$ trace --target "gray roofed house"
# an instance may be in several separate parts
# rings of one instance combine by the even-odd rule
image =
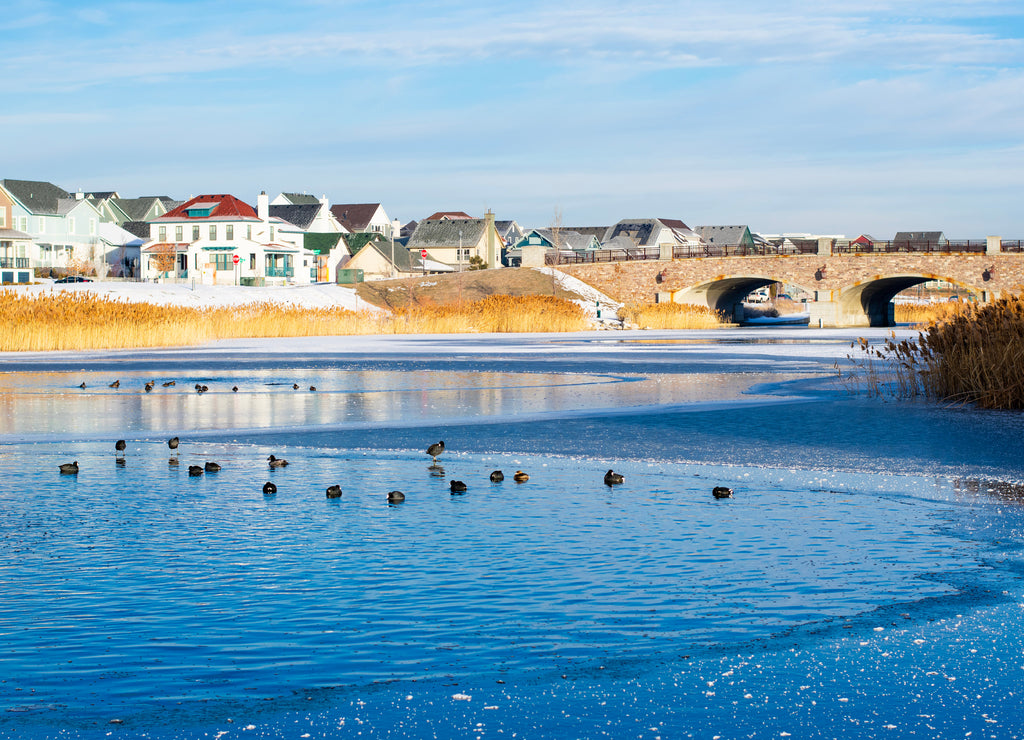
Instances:
[[[905,231],[903,232],[897,232],[893,240],[893,244],[936,244],[947,241],[942,231]]]
[[[307,205],[321,202],[316,196],[305,193],[287,193],[281,192],[274,200],[270,202],[270,207],[281,205]]]
[[[481,257],[489,267],[497,267],[500,263],[500,250],[504,243],[493,224],[486,219],[443,219],[427,219],[420,222],[407,244],[409,250],[427,250],[430,258],[442,263],[451,265],[466,264],[474,257]],[[493,253],[489,253],[488,223],[491,223],[491,232]]]
[[[688,245],[695,246],[701,243],[700,236],[691,230],[685,223],[677,219],[651,218],[649,219],[625,219],[608,228],[602,240],[603,245],[610,248],[609,243],[618,238],[617,244],[624,244],[627,239],[633,247],[657,247],[663,245]]]
[[[600,227],[588,226],[582,227],[573,226],[569,227],[563,227],[565,230],[570,231],[584,235],[594,236],[598,243],[602,241],[609,227],[604,226]]]
[[[126,216],[126,221],[148,221],[161,216],[181,204],[168,198],[160,197],[140,197],[136,198],[115,198],[113,202]]]
[[[511,246],[521,239],[525,233],[515,220],[496,220],[495,226],[503,242],[507,246]]]
[[[697,226],[694,230],[708,246],[715,247],[740,248],[752,249],[754,245],[754,240],[748,226],[744,225],[736,226]]]
[[[59,211],[59,201],[63,199],[74,199],[70,193],[49,182],[3,179],[0,184],[30,212],[34,214],[58,215]]]
[[[150,227],[147,221],[128,221],[120,224],[121,228],[133,234],[138,237],[148,240],[150,236]]]
[[[321,204],[317,199],[312,203],[284,205],[269,205],[269,216],[282,219],[305,231],[310,227],[320,212]]]

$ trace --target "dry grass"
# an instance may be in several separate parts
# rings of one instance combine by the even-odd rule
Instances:
[[[1024,375],[1019,371],[1024,364],[1024,300],[1016,296],[981,305],[967,305],[947,318],[935,322],[926,327],[916,341],[888,339],[882,346],[872,347],[864,339],[860,340],[862,367],[874,374],[875,363],[883,363],[892,373],[894,380],[891,392],[902,397],[922,395],[946,401],[973,404],[989,409],[1024,409]]]
[[[968,304],[957,302],[948,302],[921,304],[912,304],[896,303],[894,309],[894,318],[897,323],[926,324],[950,318],[964,310]]]
[[[350,335],[392,333],[454,333],[477,332],[574,331],[590,328],[586,315],[575,303],[549,296],[495,296],[458,306],[424,306],[405,309],[392,314],[357,313],[340,308],[306,309],[266,303],[208,309],[168,307],[106,299],[87,292],[61,292],[29,297],[6,291],[0,293],[0,351],[37,351],[150,347],[194,345],[218,339],[235,338]]]
[[[627,323],[634,324],[644,329],[704,329],[721,327],[725,321],[721,315],[707,307],[673,303],[639,304],[626,304],[618,313]]]

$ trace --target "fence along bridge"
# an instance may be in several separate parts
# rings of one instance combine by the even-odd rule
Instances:
[[[693,248],[665,245],[656,249],[599,250],[567,259],[565,253],[548,262],[622,302],[672,302],[706,306],[736,320],[743,320],[743,299],[752,291],[778,282],[797,286],[814,298],[807,303],[813,327],[894,326],[892,298],[903,290],[928,281],[944,280],[974,295],[979,301],[989,301],[1024,285],[1024,244],[991,236],[984,241],[857,244],[825,238],[811,244],[798,244],[786,251],[771,252],[718,247]],[[523,265],[544,264],[543,250],[530,255],[524,250]]]

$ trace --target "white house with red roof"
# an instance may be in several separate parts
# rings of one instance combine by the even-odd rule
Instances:
[[[262,285],[309,284],[315,274],[315,259],[313,253],[303,247],[302,236],[287,221],[270,216],[269,199],[265,192],[258,197],[257,209],[229,194],[210,194],[197,196],[150,222],[150,239],[142,248],[141,271],[144,280],[194,281],[214,285]]]

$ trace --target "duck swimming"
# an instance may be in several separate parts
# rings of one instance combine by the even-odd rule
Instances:
[[[490,480],[493,482],[500,482],[504,480],[504,476],[502,470],[494,470],[490,475]]]
[[[272,495],[277,493],[277,486],[272,482],[267,481],[263,486],[262,491],[264,495]]]
[[[331,486],[326,489],[326,498],[331,499],[336,498],[340,498],[342,495],[342,488],[336,484]]]
[[[204,466],[205,472],[217,472],[221,470],[221,467],[218,463],[210,461],[206,461]]]
[[[624,476],[609,469],[604,477],[604,483],[609,486],[620,484],[624,483]]]
[[[514,474],[513,478],[516,482],[520,483],[528,481],[530,477],[528,474],[520,470],[519,470]]]
[[[287,460],[277,458],[272,454],[267,457],[270,468],[279,468],[287,466],[289,464]]]
[[[190,476],[195,477],[202,476],[204,473],[204,469],[202,466],[194,465],[189,465],[188,471]]]
[[[467,485],[463,481],[457,480],[452,480],[450,483],[450,490],[452,494],[465,493],[468,489]]]
[[[717,486],[712,489],[713,496],[717,499],[728,498],[733,497],[733,489],[723,486]]]
[[[77,475],[79,471],[78,461],[75,461],[71,463],[59,464],[59,470],[61,474],[70,474]]]
[[[387,495],[387,499],[388,503],[399,503],[404,502],[406,497],[403,492],[396,490],[390,491]]]

